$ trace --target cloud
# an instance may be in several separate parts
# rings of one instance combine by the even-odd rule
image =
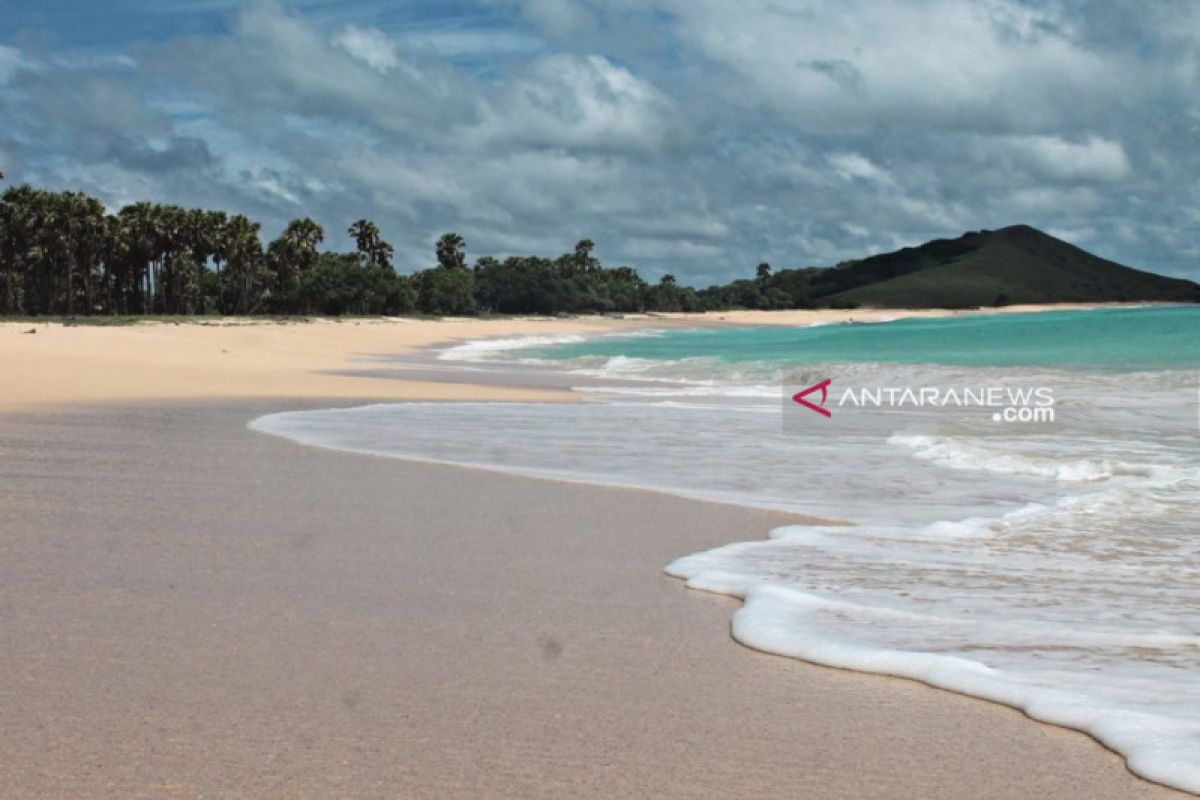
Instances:
[[[872,162],[868,158],[856,153],[839,152],[832,154],[829,158],[830,165],[841,178],[847,181],[861,180],[872,183],[888,186],[894,185],[894,181],[886,171]]]
[[[1079,142],[1067,141],[1057,136],[1018,136],[1002,139],[998,146],[1019,163],[1042,176],[1058,181],[1115,182],[1128,178],[1132,169],[1121,142],[1092,135]]]
[[[596,18],[586,5],[576,0],[521,0],[520,7],[524,17],[555,38],[567,38],[596,25]]]
[[[499,31],[485,28],[475,29],[454,29],[422,31],[405,31],[398,36],[402,46],[415,53],[429,53],[448,58],[483,58],[491,56],[507,56],[539,53],[545,49],[545,43],[538,37],[519,31]]]
[[[721,245],[697,242],[682,238],[658,238],[632,237],[621,242],[619,252],[623,257],[636,262],[651,262],[677,258],[681,255],[686,258],[710,261],[726,257],[726,250]],[[659,269],[655,273],[661,274],[667,270]]]
[[[394,68],[400,63],[397,45],[383,32],[374,28],[363,28],[353,25],[348,25],[333,38],[333,43],[347,52],[353,57],[381,73],[385,73]]]
[[[15,79],[15,84],[28,99],[30,110],[36,115],[34,123],[40,127],[55,123],[63,133],[89,131],[101,137],[151,135],[166,133],[169,128],[169,121],[146,104],[142,95],[125,81],[106,74],[79,73],[73,70],[42,68],[21,72]]]
[[[1043,187],[1020,188],[1013,192],[1010,198],[1011,207],[1024,215],[1068,211],[1078,214],[1083,214],[1097,210],[1101,205],[1101,198],[1095,191],[1084,187],[1063,188]]]
[[[781,3],[770,0],[750,0],[734,5],[717,0],[679,0],[671,5],[681,38],[726,75],[729,99],[744,106],[762,102],[798,131],[863,131],[881,124],[943,127],[966,130],[1036,131],[1057,123],[1069,108],[1073,115],[1101,115],[1129,69],[1119,53],[1096,54],[1074,42],[1057,14],[1004,0],[968,4],[954,0],[843,0],[837,2]]]
[[[468,134],[503,143],[596,149],[617,149],[628,148],[652,150],[662,145],[672,133],[674,111],[668,98],[651,84],[601,56],[577,56],[557,54],[537,58],[493,96],[482,100],[482,119]]]
[[[204,170],[216,164],[217,160],[203,140],[185,136],[171,135],[162,140],[142,139],[131,137],[114,137],[108,146],[107,157],[133,170],[151,173],[160,173],[169,171]]]
[[[218,37],[194,38],[142,51],[147,69],[157,69],[204,93],[232,116],[263,119],[279,113],[337,124],[361,124],[386,134],[401,134],[442,126],[471,112],[450,100],[470,91],[467,78],[444,65],[397,69],[405,63],[388,38],[376,30],[346,28],[330,37],[302,18],[271,2],[256,2],[242,9],[230,34]]]
[[[21,51],[16,48],[2,45],[0,45],[0,87],[8,82],[18,70],[28,65],[22,55]]]
[[[327,227],[330,247],[347,246],[345,226],[363,215],[377,220],[403,268],[428,266],[437,234],[453,228],[467,237],[471,253],[564,252],[582,237],[594,239],[600,258],[627,261],[651,277],[672,270],[684,281],[711,282],[749,273],[760,260],[781,267],[824,264],[972,229],[1022,222],[1079,234],[1101,255],[1176,273],[1197,269],[1188,232],[1200,214],[1200,112],[1194,100],[1200,75],[1198,11],[1171,0],[983,0],[805,0],[479,0],[454,6],[357,1],[199,0],[167,10],[146,0],[121,0],[117,13],[141,19],[136,45],[125,31],[108,46],[62,47],[0,47],[0,146],[10,178],[91,191],[112,205],[140,198],[217,207],[254,215],[270,236],[294,216],[312,215]]]

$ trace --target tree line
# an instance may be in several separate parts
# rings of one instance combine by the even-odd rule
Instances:
[[[755,278],[700,290],[678,285],[673,275],[664,275],[657,284],[646,283],[632,267],[605,268],[593,254],[594,242],[581,239],[571,252],[554,258],[536,256],[480,257],[469,267],[463,237],[449,232],[438,239],[435,249],[436,266],[404,276],[393,269],[394,251],[371,220],[358,220],[346,231],[355,244],[354,252],[323,252],[324,228],[308,217],[290,221],[279,236],[263,246],[260,224],[241,214],[144,202],[133,203],[109,214],[100,201],[81,192],[55,192],[22,185],[7,188],[0,197],[0,314],[30,316],[153,315],[391,315],[421,313],[434,315],[586,313],[806,307],[808,270],[788,270],[773,276],[768,265],[759,265]]]

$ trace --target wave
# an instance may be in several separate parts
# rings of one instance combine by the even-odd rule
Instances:
[[[1129,769],[1144,778],[1200,794],[1200,723],[1163,714],[1135,711],[1099,701],[1095,696],[1045,683],[962,656],[891,648],[855,641],[844,632],[850,623],[862,621],[895,625],[898,615],[892,610],[829,599],[724,571],[707,569],[692,556],[670,564],[666,572],[686,580],[688,587],[738,597],[744,604],[734,614],[730,631],[736,640],[749,647],[826,666],[917,680],[932,686],[1015,707],[1036,720],[1080,730],[1124,756]],[[1065,628],[1054,631],[1056,638],[1046,646],[1093,646],[1098,642],[1110,643],[1114,637],[1127,646],[1147,648],[1184,645],[1195,649],[1198,637],[1170,635],[1132,636],[1125,634],[1087,633]],[[839,630],[836,638],[825,633],[829,627]]]
[[[557,345],[576,344],[591,340],[610,338],[633,339],[642,339],[660,336],[666,331],[648,328],[625,332],[593,334],[588,335],[576,334],[527,335],[466,341],[440,350],[437,356],[439,360],[458,362],[478,362],[503,360],[523,350],[550,347]],[[538,364],[544,361],[537,359]]]
[[[440,360],[456,362],[470,362],[485,361],[500,355],[527,348],[538,347],[581,342],[585,340],[584,336],[572,334],[561,335],[536,335],[490,339],[472,340],[441,350],[436,358]]]
[[[1187,478],[1190,472],[1154,464],[1133,463],[1105,458],[1090,458],[1056,457],[1052,455],[1031,455],[1013,451],[1012,440],[1004,440],[992,445],[978,438],[901,434],[895,434],[888,438],[887,443],[912,448],[915,456],[949,468],[1038,477],[1046,477],[1069,482],[1100,482],[1119,476],[1166,479]]]

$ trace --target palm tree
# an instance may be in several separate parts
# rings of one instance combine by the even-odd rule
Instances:
[[[262,250],[258,236],[261,225],[240,214],[231,217],[225,229],[228,251],[226,255],[230,271],[233,275],[237,291],[237,300],[234,313],[249,314],[257,307],[257,299],[253,306],[250,299],[257,288]]]
[[[324,239],[324,228],[308,217],[290,221],[281,236],[268,246],[268,262],[279,296],[275,298],[275,305],[282,311],[294,311],[298,309],[298,279],[315,265],[319,256],[318,247]]]
[[[129,313],[132,261],[132,247],[130,227],[123,210],[110,218],[108,225],[108,239],[105,249],[105,260],[108,289],[110,296],[110,306],[115,312],[122,315]]]
[[[115,265],[118,257],[119,225],[115,215],[106,214],[103,219],[99,233],[99,248],[97,256],[99,261],[99,290],[98,307],[108,314],[122,313],[120,304],[121,300],[116,291]]]
[[[0,198],[0,229],[3,233],[3,238],[0,242],[0,255],[3,259],[5,270],[4,313],[26,313],[25,297],[32,286],[32,265],[37,249],[37,240],[44,200],[41,192],[27,185],[22,185],[8,188]]]
[[[285,230],[283,237],[297,247],[299,251],[307,253],[315,253],[318,247],[324,240],[324,229],[316,222],[310,218],[306,217],[301,219],[292,220]]]
[[[450,269],[465,268],[466,264],[465,243],[464,239],[456,233],[451,232],[443,235],[438,239],[436,246],[436,257],[439,265]]]
[[[157,265],[161,253],[160,208],[156,204],[142,201],[123,208],[117,214],[127,239],[127,257],[126,274],[127,284],[132,290],[141,314],[149,314],[153,308],[156,291]]]
[[[224,284],[222,278],[221,265],[226,262],[229,249],[226,234],[228,219],[225,212],[215,211],[207,211],[204,216],[203,229],[203,240],[207,255],[212,259],[215,268],[216,278],[216,304],[218,313],[225,314],[224,293]]]
[[[355,239],[356,245],[359,253],[365,254],[369,252],[380,238],[380,233],[376,224],[370,220],[360,219],[352,224],[348,229],[348,234]]]
[[[39,196],[38,257],[36,262],[42,265],[36,277],[38,288],[38,313],[53,315],[56,303],[60,268],[64,267],[65,258],[64,254],[67,244],[66,218],[60,196],[50,192],[40,191]]]
[[[355,239],[358,252],[366,261],[367,265],[386,267],[390,267],[394,250],[391,245],[382,240],[379,229],[374,222],[364,219],[360,219],[351,225],[347,233]]]
[[[9,200],[9,192],[5,192],[0,201],[0,264],[4,269],[4,289],[3,294],[0,298],[0,313],[12,313],[13,309],[14,276],[16,260],[18,249],[18,233],[15,222],[16,214],[16,209]]]
[[[280,239],[284,243],[289,262],[285,267],[293,276],[305,273],[315,265],[319,254],[318,249],[325,236],[323,228],[310,217],[290,221]]]
[[[179,262],[176,267],[178,290],[179,313],[198,314],[203,303],[203,277],[208,256],[205,238],[205,213],[202,209],[194,208],[185,210],[181,209],[179,213],[179,239],[177,245],[177,255]]]
[[[186,284],[192,271],[188,262],[190,254],[187,244],[188,234],[188,218],[186,209],[176,206],[164,206],[159,209],[158,253],[159,257],[159,301],[162,312],[168,314],[178,314],[182,310]]]
[[[77,270],[82,278],[85,314],[90,315],[97,309],[94,287],[104,249],[104,239],[107,233],[106,218],[103,205],[100,201],[81,193],[74,192],[65,194],[66,211],[71,221],[71,239],[69,268],[71,272],[68,281],[68,314],[74,315],[75,309],[76,291],[74,287],[74,275]]]

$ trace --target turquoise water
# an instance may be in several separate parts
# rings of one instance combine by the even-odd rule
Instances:
[[[1200,305],[1002,314],[985,314],[935,319],[906,319],[880,324],[839,324],[805,328],[785,327],[723,328],[668,330],[656,336],[598,337],[579,342],[524,350],[526,355],[557,360],[592,356],[666,360],[714,358],[730,362],[819,363],[920,363],[965,366],[1094,366],[1122,369],[1163,369],[1200,367]]]

